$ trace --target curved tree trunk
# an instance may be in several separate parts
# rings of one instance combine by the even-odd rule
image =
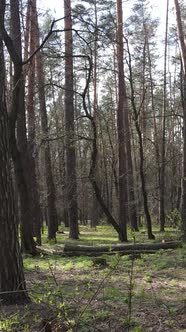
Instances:
[[[94,190],[97,200],[106,216],[107,220],[108,223],[111,224],[118,234],[119,238],[122,242],[126,241],[126,234],[124,229],[124,231],[116,221],[110,212],[103,199],[100,188],[97,183],[95,173],[96,175],[96,167],[98,150],[97,147],[97,129],[96,124],[94,118],[88,111],[86,103],[86,98],[91,78],[93,65],[90,57],[87,57],[89,64],[88,76],[86,81],[86,85],[82,94],[83,102],[83,108],[85,112],[86,116],[90,121],[93,134],[92,144],[91,163],[89,174],[89,178]]]
[[[133,83],[133,75],[131,61],[131,57],[129,47],[127,43],[129,58],[129,69],[130,77],[131,97],[131,101],[134,114],[134,120],[139,142],[139,146],[140,166],[140,175],[142,188],[143,202],[144,210],[147,226],[148,238],[151,239],[155,239],[155,237],[152,232],[152,224],[148,203],[148,195],[146,187],[146,180],[144,168],[144,152],[142,134],[139,123],[139,113],[136,106],[135,99],[135,93]],[[144,95],[143,98],[145,97]]]

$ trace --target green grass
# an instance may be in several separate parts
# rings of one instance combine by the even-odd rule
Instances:
[[[24,267],[30,296],[33,304],[21,308],[15,307],[10,311],[0,311],[0,331],[40,331],[42,318],[52,319],[53,324],[66,324],[68,331],[93,332],[98,326],[100,331],[127,331],[128,327],[132,331],[141,331],[148,332],[152,328],[157,331],[160,322],[163,329],[183,331],[184,319],[181,315],[185,302],[185,290],[186,245],[175,250],[161,250],[152,255],[143,255],[134,261],[132,283],[130,277],[132,262],[128,256],[110,256],[104,255],[107,261],[107,266],[103,268],[93,264],[93,257],[62,257],[58,255],[30,257],[24,257]],[[62,249],[65,243],[73,243],[91,245],[118,243],[117,235],[110,226],[99,226],[95,231],[83,226],[80,229],[80,240],[76,241],[69,240],[67,229],[65,235],[58,234],[58,244],[49,244],[46,240],[47,235],[46,228],[43,237],[44,247],[51,249]],[[156,241],[178,239],[179,235],[177,231],[168,229],[163,235],[155,228]],[[148,242],[146,234],[140,232],[135,234],[135,242]],[[132,296],[132,314],[129,318],[130,292]],[[129,232],[129,241],[133,241],[133,234]],[[133,288],[130,290],[130,283]]]
[[[64,234],[57,234],[57,244],[53,243],[47,241],[47,230],[44,226],[44,232],[42,235],[42,243],[45,248],[62,249],[65,244],[93,245],[114,244],[119,243],[117,234],[115,230],[108,225],[104,225],[102,226],[97,226],[95,230],[87,226],[79,226],[80,232],[79,240],[72,240],[68,238],[68,229],[62,226],[59,227],[59,229],[64,231]],[[180,231],[176,229],[169,228],[167,227],[164,233],[160,233],[157,226],[155,226],[153,232],[156,238],[154,242],[168,241],[172,241],[180,239]],[[134,236],[137,243],[145,243],[152,242],[152,240],[148,240],[146,229],[142,227],[139,232],[131,232],[129,228],[128,233],[128,242],[134,242]]]
[[[44,270],[42,271],[47,271],[51,268],[55,270],[61,270],[68,271],[72,269],[80,269],[84,271],[88,270],[92,267],[93,263],[91,258],[82,256],[81,257],[73,258],[60,257],[59,255],[46,256],[40,255],[41,256],[31,257],[25,257],[24,262],[24,267],[26,271],[33,271],[38,272]]]

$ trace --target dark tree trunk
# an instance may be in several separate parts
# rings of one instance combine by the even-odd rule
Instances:
[[[98,49],[97,45],[98,37],[97,35],[98,31],[97,23],[98,25],[97,18],[97,4],[95,0],[94,2],[94,26],[95,24],[94,33],[94,38],[93,61],[93,115],[96,126],[98,126],[98,101],[97,99],[98,95],[97,84],[97,65]],[[93,192],[92,201],[91,222],[91,227],[94,228],[99,224],[100,214],[100,207],[97,200],[96,196]],[[98,153],[97,159],[95,172],[96,182],[99,183],[99,155]],[[97,146],[99,146],[99,142],[97,142]],[[99,139],[97,136],[97,140],[99,141]]]
[[[117,0],[117,49],[118,71],[118,96],[117,119],[118,137],[119,159],[119,224],[123,234],[125,238],[119,239],[123,241],[127,241],[127,232],[128,210],[128,206],[127,183],[127,170],[126,149],[126,144],[125,140],[126,136],[125,133],[124,112],[126,112],[126,97],[123,92],[125,88],[124,76],[123,51],[123,25],[122,4],[122,0]]]
[[[138,227],[137,212],[135,194],[134,183],[133,164],[132,160],[131,143],[131,139],[129,123],[129,109],[127,100],[126,85],[124,81],[124,89],[123,91],[124,97],[126,101],[126,105],[124,114],[125,128],[126,143],[127,165],[128,186],[128,198],[129,198],[128,202],[128,206],[129,214],[131,225],[131,229],[135,231],[138,231]]]
[[[159,217],[160,223],[160,231],[163,232],[165,231],[165,152],[166,142],[165,131],[166,119],[167,99],[167,51],[168,31],[168,26],[169,6],[169,0],[167,0],[166,22],[165,41],[164,62],[164,81],[163,98],[163,102],[162,123],[162,140],[161,145],[162,143],[161,150],[161,154],[160,175],[160,207],[159,209],[160,213]]]
[[[146,186],[146,181],[144,167],[144,152],[142,134],[140,127],[139,120],[139,113],[136,106],[135,99],[135,95],[133,83],[133,75],[131,63],[131,57],[130,52],[128,46],[129,62],[130,81],[131,93],[131,101],[133,109],[134,115],[134,120],[139,142],[139,146],[140,166],[140,175],[142,188],[143,202],[144,210],[147,226],[148,238],[151,239],[155,239],[155,237],[152,232],[152,224],[148,203],[148,196]],[[145,97],[144,95],[143,98]]]
[[[32,197],[32,206],[33,224],[34,236],[36,236],[38,245],[41,245],[41,222],[42,224],[41,210],[39,202],[39,196],[37,179],[36,170],[35,152],[36,144],[35,140],[36,140],[35,134],[36,130],[35,126],[35,109],[34,98],[35,88],[34,90],[35,84],[35,57],[29,62],[28,73],[28,83],[27,106],[27,118],[28,126],[27,124],[28,132],[28,148],[30,159],[30,172],[29,176],[30,176],[31,187],[30,189]],[[32,54],[35,50],[36,47],[35,42],[34,34],[35,30],[34,13],[34,8],[31,1],[30,3],[29,1],[27,13],[29,22],[28,30],[29,36],[29,43],[27,51],[26,49],[27,54]]]
[[[75,142],[75,138],[74,131],[75,133],[74,122],[74,104],[73,100],[74,96],[73,91],[73,44],[72,33],[71,4],[71,0],[64,0],[65,27],[66,31],[65,32],[65,117],[66,151],[66,168],[67,194],[68,204],[69,232],[69,238],[78,239],[79,235],[78,226],[78,217],[77,194],[76,166]]]
[[[21,256],[18,238],[18,225],[14,202],[14,198],[11,174],[10,152],[9,139],[8,116],[6,109],[5,98],[4,64],[3,49],[2,39],[0,42],[0,241],[1,245],[0,256],[0,298],[1,304],[16,304],[28,302],[28,297],[26,292],[26,287],[24,278],[22,258]]]
[[[144,210],[147,226],[148,238],[151,239],[155,239],[155,237],[152,232],[152,223],[148,205],[148,196],[146,186],[146,180],[144,170],[144,154],[143,147],[142,136],[141,132],[139,128],[139,123],[138,125],[136,121],[136,127],[138,134],[139,139],[140,157],[140,173],[142,189],[143,199],[144,206]]]
[[[83,108],[85,112],[87,119],[89,119],[91,123],[91,126],[93,134],[92,146],[91,161],[91,165],[89,173],[89,178],[94,190],[97,200],[106,216],[107,220],[108,223],[111,224],[118,234],[119,238],[121,241],[125,241],[126,237],[125,230],[121,229],[119,224],[116,221],[110,212],[103,199],[100,188],[97,183],[95,175],[96,171],[97,156],[98,152],[97,145],[97,128],[95,123],[94,118],[88,111],[88,109],[86,103],[86,98],[91,78],[92,70],[93,67],[91,59],[88,56],[89,64],[88,76],[87,78],[86,85],[84,89],[84,91],[82,95],[83,101]]]
[[[12,40],[7,40],[6,34],[4,34],[5,39],[5,43],[7,47],[14,64],[13,86],[12,93],[10,120],[10,144],[11,152],[14,163],[16,179],[19,191],[20,197],[21,221],[21,240],[22,250],[27,253],[36,254],[35,244],[33,239],[32,210],[32,197],[30,191],[32,184],[30,181],[30,171],[29,173],[30,162],[28,152],[26,126],[24,92],[24,85],[22,65],[21,34],[19,12],[19,1],[15,0],[11,0],[10,4],[11,12],[11,18],[10,23]],[[16,120],[17,122],[17,140],[15,134]]]
[[[44,77],[43,58],[41,51],[39,51],[36,56],[36,63],[37,79],[39,94],[40,113],[41,117],[41,127],[43,135],[44,145],[44,158],[45,174],[46,180],[47,198],[48,220],[48,240],[56,240],[56,232],[58,228],[57,212],[55,202],[56,204],[56,198],[55,189],[52,171],[51,160],[50,149],[50,145],[48,139],[49,130],[48,129],[48,122],[46,106],[45,93],[45,89],[44,87],[45,81]],[[37,48],[39,45],[39,29],[36,10],[36,0],[32,0],[33,11],[34,9],[35,35],[36,41],[35,43]]]

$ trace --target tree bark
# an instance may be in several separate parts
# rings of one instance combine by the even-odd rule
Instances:
[[[33,226],[33,228],[35,237],[36,236],[38,245],[41,245],[41,229],[42,217],[41,210],[39,202],[39,194],[38,189],[35,155],[34,157],[36,146],[36,124],[34,96],[35,92],[35,72],[36,68],[35,63],[35,57],[29,62],[28,73],[28,82],[27,105],[27,114],[28,144],[28,148],[30,159],[30,169],[31,171],[29,175],[30,176],[32,201]],[[26,50],[26,54],[25,61],[28,55],[28,54],[32,54],[36,49],[35,40],[35,36],[34,7],[31,0],[28,4],[28,8],[27,13],[28,17],[27,20],[29,20],[28,31],[29,38],[28,41],[28,46]]]
[[[80,252],[95,252],[100,253],[105,252],[110,252],[114,251],[115,252],[126,251],[131,250],[135,252],[136,250],[140,251],[141,250],[152,250],[169,249],[173,249],[177,248],[181,246],[181,242],[175,241],[175,242],[155,243],[131,244],[120,244],[112,245],[94,246],[76,245],[66,244],[64,247],[64,252],[73,252],[71,251]]]
[[[26,124],[25,117],[24,87],[22,64],[21,43],[20,21],[19,14],[19,2],[11,0],[10,5],[11,18],[10,21],[11,38],[7,33],[4,26],[5,1],[1,0],[0,5],[1,20],[0,31],[8,50],[10,57],[13,62],[14,66],[13,84],[10,117],[10,147],[12,156],[14,163],[15,172],[17,184],[20,196],[21,222],[21,243],[23,251],[32,254],[36,254],[36,247],[33,239],[32,226],[32,213],[30,203],[31,199],[28,182],[29,178],[28,174],[29,162],[27,146]],[[15,133],[16,127],[17,122],[17,133]]]
[[[155,239],[155,237],[152,232],[152,224],[148,203],[148,196],[146,186],[146,179],[144,169],[144,155],[143,140],[139,122],[139,111],[137,109],[135,101],[135,94],[133,82],[133,75],[131,61],[131,57],[129,49],[129,48],[128,44],[129,64],[130,79],[131,95],[131,101],[134,114],[134,120],[139,142],[139,146],[140,164],[140,176],[142,188],[143,202],[144,210],[147,226],[148,238],[151,239]]]
[[[167,104],[167,47],[168,31],[168,27],[169,7],[169,0],[167,0],[166,21],[165,41],[164,60],[164,79],[163,98],[163,102],[162,123],[162,132],[161,153],[160,174],[160,184],[159,182],[160,188],[159,187],[160,195],[160,202],[159,213],[160,227],[160,231],[163,232],[165,231],[165,146],[166,142],[165,137],[166,114]]]
[[[126,106],[124,114],[125,127],[126,139],[126,150],[127,166],[128,186],[128,204],[129,214],[131,225],[131,229],[134,231],[138,231],[137,211],[135,194],[134,183],[133,160],[132,162],[131,140],[131,137],[129,125],[129,109],[127,100],[126,85],[124,80],[124,89],[123,91],[124,97],[126,101]]]
[[[15,209],[13,189],[11,175],[10,151],[9,138],[8,116],[7,112],[5,98],[5,86],[3,44],[0,38],[0,241],[1,245],[0,256],[0,298],[1,304],[16,304],[28,302],[28,297],[26,292],[26,288],[23,270],[23,265],[18,238],[18,222]]]
[[[42,52],[38,51],[36,55],[36,63],[37,81],[39,93],[39,99],[41,122],[41,127],[43,136],[44,146],[44,163],[46,182],[48,219],[48,239],[56,241],[56,232],[58,228],[58,224],[56,206],[56,196],[54,182],[53,178],[51,161],[50,146],[48,139],[49,134],[47,112],[46,106],[45,91],[44,87],[45,83],[44,73],[43,60]],[[36,9],[37,7],[36,0],[32,0],[32,5],[34,13],[33,15],[34,19],[35,33],[35,40],[36,50],[39,46],[39,29]]]
[[[103,199],[100,188],[97,183],[96,180],[95,174],[97,159],[98,150],[97,147],[97,128],[93,117],[88,111],[88,109],[86,103],[86,98],[89,87],[90,81],[91,80],[92,68],[93,67],[91,58],[87,57],[89,62],[89,66],[88,75],[83,93],[82,92],[83,104],[83,108],[87,118],[88,119],[90,120],[93,134],[92,144],[91,163],[89,174],[89,178],[94,190],[97,199],[102,209],[106,216],[107,220],[108,223],[111,224],[118,234],[119,238],[121,241],[125,241],[125,234],[110,212]]]
[[[124,237],[119,239],[127,242],[127,230],[128,212],[128,208],[127,203],[128,205],[127,182],[127,171],[126,150],[125,133],[124,116],[124,112],[126,112],[126,96],[124,95],[125,85],[124,79],[123,46],[123,25],[122,4],[122,0],[117,0],[117,50],[118,72],[118,96],[117,119],[118,137],[118,141],[119,173],[119,223],[121,230],[122,228],[122,233]]]
[[[97,80],[97,63],[98,49],[97,45],[98,37],[98,33],[97,28],[98,30],[97,23],[98,25],[97,14],[97,1],[94,1],[94,26],[95,24],[94,33],[94,39],[93,60],[93,115],[95,123],[98,129],[98,99]],[[91,227],[94,228],[98,225],[99,221],[100,213],[99,205],[95,194],[93,192],[92,203],[91,223]],[[98,154],[95,172],[96,182],[99,183],[99,156]],[[97,141],[100,139],[97,136]],[[100,142],[97,142],[98,147],[99,143]]]
[[[66,145],[66,173],[68,206],[69,230],[69,238],[75,239],[79,239],[78,222],[78,215],[77,192],[76,165],[75,139],[74,116],[74,104],[73,97],[74,99],[73,90],[73,44],[72,29],[71,6],[71,0],[64,0],[64,11],[65,17],[64,21],[65,27],[65,129]]]
[[[185,34],[183,30],[183,28],[180,9],[179,1],[178,0],[174,0],[176,11],[177,25],[178,33],[180,44],[182,58],[182,62],[184,74],[182,85],[183,85],[183,165],[182,184],[182,228],[183,240],[186,241],[186,49]]]

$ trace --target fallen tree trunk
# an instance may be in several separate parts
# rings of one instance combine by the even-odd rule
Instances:
[[[64,249],[52,249],[40,247],[37,247],[37,251],[45,255],[57,255],[67,257],[77,257],[82,256],[97,257],[103,255],[111,255],[118,254],[122,256],[125,255],[148,254],[153,254],[162,249],[175,249],[181,247],[182,243],[178,241],[174,242],[157,243],[135,244],[119,244],[107,246],[103,245],[104,246],[93,246],[77,245],[65,244]]]
[[[173,242],[166,242],[158,243],[128,244],[122,244],[110,245],[104,246],[106,245],[100,246],[93,246],[77,245],[65,244],[64,248],[64,252],[66,253],[70,252],[81,253],[86,253],[87,256],[89,252],[90,253],[102,253],[132,251],[145,251],[165,249],[173,249],[177,248],[181,246],[181,242],[177,241]]]
[[[68,251],[63,253],[63,256],[70,257],[78,257],[82,256],[95,257],[99,257],[103,255],[116,255],[116,254],[120,256],[129,255],[133,255],[140,254],[138,255],[147,254],[154,254],[158,251],[154,250],[136,250],[138,251],[131,250],[127,250],[125,251],[121,251],[115,252],[117,251],[105,252],[93,252],[73,251]]]

